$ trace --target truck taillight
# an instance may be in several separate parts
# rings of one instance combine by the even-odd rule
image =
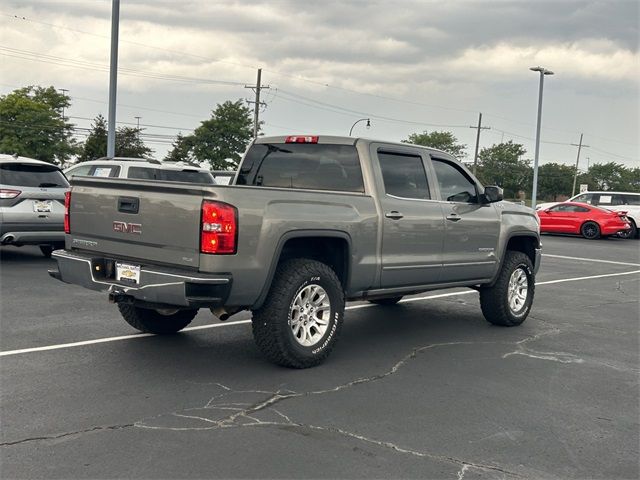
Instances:
[[[64,208],[65,206],[64,217],[64,230],[66,234],[70,234],[70,216],[69,214],[70,210],[71,194],[70,190],[65,193]]]
[[[285,140],[285,143],[308,143],[317,144],[318,142],[318,136],[287,136]]]
[[[21,191],[20,190],[8,189],[0,189],[0,199],[12,199],[20,195]]]
[[[200,249],[201,253],[212,254],[235,254],[237,250],[237,209],[229,204],[215,201],[209,201],[205,200],[202,204],[201,219],[201,244]]]

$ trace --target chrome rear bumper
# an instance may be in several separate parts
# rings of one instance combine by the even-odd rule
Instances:
[[[213,307],[223,305],[230,291],[232,280],[231,275],[206,274],[158,266],[140,264],[140,282],[136,285],[116,280],[106,267],[117,259],[101,257],[94,255],[65,250],[56,250],[51,255],[57,262],[58,269],[49,270],[50,276],[66,283],[79,285],[92,290],[108,292],[112,301],[128,301],[193,308],[202,307]],[[126,260],[127,264],[135,261]]]

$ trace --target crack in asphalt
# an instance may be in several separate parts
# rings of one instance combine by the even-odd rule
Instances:
[[[61,438],[89,433],[98,431],[119,430],[136,426],[134,424],[123,424],[119,425],[101,426],[96,426],[81,430],[71,432],[67,432],[55,435],[34,437],[30,437],[14,441],[0,443],[0,447],[18,445],[30,442],[39,441],[55,440]]]
[[[288,389],[275,391],[261,390],[235,390],[223,384],[213,382],[208,384],[217,386],[224,392],[213,397],[202,407],[190,408],[137,421],[131,424],[104,426],[96,426],[81,430],[48,436],[32,437],[0,444],[0,448],[32,442],[52,440],[99,431],[118,430],[132,427],[155,430],[188,431],[207,430],[246,427],[270,427],[283,429],[292,428],[327,432],[363,442],[400,453],[454,465],[458,467],[457,476],[458,480],[462,480],[468,470],[473,469],[486,472],[497,472],[517,478],[523,478],[520,474],[505,469],[499,466],[469,461],[450,456],[415,450],[398,445],[388,441],[372,438],[337,427],[312,425],[294,421],[284,413],[274,408],[277,404],[290,399],[333,393],[359,385],[378,381],[395,374],[421,353],[435,348],[464,345],[493,344],[515,344],[516,350],[503,354],[502,358],[518,355],[564,363],[584,363],[585,360],[567,352],[542,352],[531,349],[526,345],[543,337],[561,334],[561,329],[553,327],[515,342],[491,341],[465,341],[436,343],[414,348],[384,372],[360,378],[326,389],[297,392]],[[183,426],[154,425],[155,421],[168,417],[189,421],[199,422],[199,426]],[[259,395],[263,397],[257,402],[225,401],[225,396],[234,396]],[[220,418],[208,418],[206,414],[214,413],[221,414]],[[601,365],[617,369],[621,368],[602,362],[597,362]],[[268,418],[272,414],[278,418]],[[543,323],[549,324],[542,319],[538,319]],[[267,419],[259,417],[266,415]]]

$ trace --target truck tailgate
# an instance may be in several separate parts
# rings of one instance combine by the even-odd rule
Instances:
[[[67,247],[98,252],[118,258],[129,258],[163,264],[186,266],[197,268],[199,264],[200,224],[200,213],[203,194],[197,185],[128,180],[73,178],[70,211],[70,233],[67,237]]]

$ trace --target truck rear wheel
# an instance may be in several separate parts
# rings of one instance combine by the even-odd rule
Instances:
[[[163,309],[159,310],[149,309],[137,307],[129,304],[119,303],[118,308],[125,321],[134,328],[144,333],[163,334],[172,334],[176,333],[189,325],[198,312],[198,309],[172,310],[167,310]]]
[[[480,302],[483,314],[486,320],[494,325],[507,326],[517,326],[524,322],[530,311],[534,297],[535,285],[535,277],[531,260],[526,254],[516,251],[507,251],[505,257],[503,265],[496,282],[492,287],[485,287],[480,289]]]
[[[291,259],[278,266],[269,294],[262,307],[253,312],[253,333],[256,343],[263,354],[271,361],[279,365],[295,368],[306,368],[318,365],[326,359],[335,345],[340,333],[344,312],[344,293],[340,282],[334,271],[327,265],[311,259]]]

